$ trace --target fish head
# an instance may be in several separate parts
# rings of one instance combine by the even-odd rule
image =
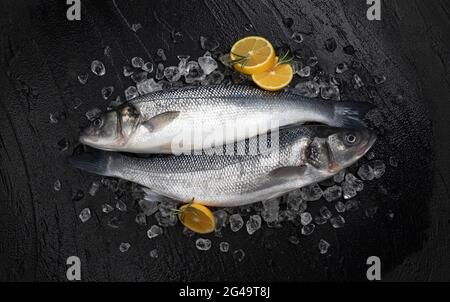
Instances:
[[[108,111],[102,114],[91,122],[91,124],[82,131],[79,139],[81,143],[85,144],[98,149],[113,151],[120,150],[126,143],[139,122],[139,112],[132,106],[128,104],[120,107],[115,110]]]
[[[359,129],[332,128],[326,127],[322,128],[318,127],[318,135],[314,137],[307,149],[306,155],[309,163],[316,168],[327,172],[333,174],[353,164],[360,158],[367,153],[374,143],[376,139],[376,135],[371,130],[363,128]]]

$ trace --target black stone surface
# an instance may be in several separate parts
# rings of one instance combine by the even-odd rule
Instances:
[[[426,281],[450,280],[449,248],[450,214],[449,197],[446,183],[450,177],[449,119],[450,81],[449,48],[450,10],[449,1],[382,1],[382,21],[367,21],[365,1],[296,1],[292,0],[232,1],[94,1],[82,0],[82,20],[68,22],[65,1],[1,1],[0,6],[0,251],[0,281],[66,281],[66,258],[75,254],[81,258],[83,281],[294,281],[366,280],[366,259],[373,254],[381,258],[383,280]],[[204,53],[199,44],[199,35],[214,37],[220,44],[219,51],[227,52],[231,44],[241,37],[250,34],[264,35],[278,47],[289,47],[301,53],[316,55],[323,70],[332,73],[337,63],[348,62],[362,76],[366,86],[357,91],[345,90],[344,97],[370,99],[379,109],[371,118],[381,137],[373,149],[377,158],[387,162],[391,155],[400,160],[398,168],[389,167],[383,179],[366,183],[366,189],[358,196],[363,209],[346,215],[346,227],[336,230],[327,225],[319,227],[311,236],[301,237],[298,227],[287,223],[280,229],[264,229],[250,236],[244,231],[234,234],[225,230],[223,240],[230,242],[232,250],[243,249],[247,255],[242,263],[236,263],[230,254],[218,252],[219,238],[210,235],[214,245],[208,253],[196,250],[193,238],[183,237],[180,225],[165,230],[164,236],[149,241],[145,228],[134,223],[134,205],[128,200],[129,211],[123,215],[124,224],[116,230],[106,226],[101,204],[112,200],[114,195],[103,189],[94,198],[86,193],[92,181],[100,178],[69,168],[63,159],[74,151],[80,126],[85,122],[84,113],[95,106],[105,110],[107,103],[100,96],[101,87],[115,85],[115,97],[132,83],[122,75],[122,68],[134,56],[156,61],[156,49],[164,48],[170,64],[176,64],[176,54],[188,54],[195,58]],[[95,59],[103,60],[108,72],[101,78],[92,74],[84,87],[77,82],[77,75],[88,71],[90,62]],[[331,243],[329,254],[319,255],[317,245],[321,237]],[[77,215],[85,207],[92,209],[92,219],[82,224]],[[49,124],[49,113],[57,113],[67,117],[56,124]],[[304,36],[303,44],[295,44],[290,38],[293,32],[301,32]],[[374,84],[373,77],[381,74],[387,75],[387,81],[379,86]],[[128,253],[119,253],[119,242],[131,242]],[[374,217],[368,218],[363,211],[374,206],[379,207]],[[290,244],[287,238],[293,234],[301,238],[299,246]],[[58,179],[62,181],[61,191],[55,192],[52,185]],[[334,37],[337,48],[331,52],[326,46]],[[155,248],[159,251],[159,259],[152,259],[148,253]],[[71,143],[67,151],[60,151],[64,138]],[[111,47],[111,58],[104,57],[105,46]],[[130,29],[135,22],[143,27],[135,33]],[[82,99],[82,106],[73,110],[75,99]],[[311,205],[313,214],[323,202]],[[387,218],[391,210],[394,219]]]

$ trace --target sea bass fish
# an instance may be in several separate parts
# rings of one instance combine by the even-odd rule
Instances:
[[[354,128],[362,125],[362,118],[374,106],[366,102],[336,102],[307,98],[288,92],[275,93],[261,90],[252,86],[236,85],[213,85],[211,86],[191,87],[154,92],[134,99],[115,110],[104,113],[81,133],[80,142],[95,148],[110,151],[121,151],[135,153],[188,153],[193,150],[204,150],[212,147],[240,141],[281,127],[308,122],[315,122],[337,127]]]
[[[152,155],[147,158],[128,156],[119,153],[99,151],[93,154],[86,153],[69,158],[69,162],[79,169],[105,176],[117,177],[140,184],[152,192],[172,199],[185,202],[194,198],[199,202],[208,206],[225,207],[244,205],[277,197],[290,191],[328,178],[354,163],[370,149],[377,137],[368,129],[351,130],[312,125],[280,130],[276,147],[271,147],[253,154],[238,153],[249,140],[237,144],[236,154],[168,155]],[[272,138],[271,143],[276,141]]]

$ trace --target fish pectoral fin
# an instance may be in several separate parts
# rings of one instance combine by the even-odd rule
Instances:
[[[165,198],[165,197],[159,194],[154,192],[150,189],[146,187],[142,187],[142,189],[144,192],[144,196],[143,198],[148,201],[155,202],[163,201]]]
[[[305,173],[307,169],[307,165],[303,165],[299,166],[292,166],[282,167],[272,170],[269,174],[270,177],[276,179],[280,179],[280,178],[284,179],[289,178],[296,178],[304,176]]]
[[[169,111],[162,113],[152,117],[144,122],[143,123],[144,126],[151,132],[155,132],[160,130],[168,125],[172,122],[179,116],[181,112],[179,111]]]

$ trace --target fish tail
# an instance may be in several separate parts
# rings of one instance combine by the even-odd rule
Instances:
[[[111,169],[109,167],[113,159],[116,155],[110,152],[98,151],[94,151],[96,152],[85,153],[67,158],[70,165],[81,170],[100,175],[107,176],[113,176]]]
[[[336,102],[334,105],[334,122],[333,126],[348,128],[360,128],[365,126],[363,119],[367,113],[369,111],[375,108],[376,106],[370,103],[366,102],[344,101],[346,102]]]

